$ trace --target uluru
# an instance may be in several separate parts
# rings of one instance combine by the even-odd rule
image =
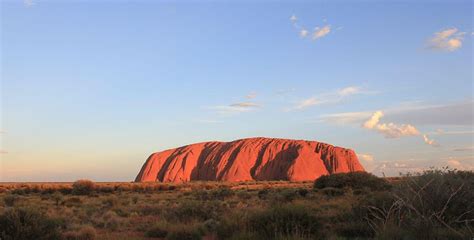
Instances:
[[[365,171],[353,150],[315,141],[268,138],[249,138],[226,142],[205,142],[188,145],[151,154],[142,167],[135,180],[137,182],[177,182],[200,181],[227,181],[231,182],[248,181],[282,180],[295,181],[307,181],[314,180],[323,175],[361,171]]]

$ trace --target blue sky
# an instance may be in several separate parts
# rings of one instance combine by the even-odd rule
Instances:
[[[185,1],[177,3],[169,1],[33,1],[1,1],[2,111],[1,181],[70,181],[80,178],[89,178],[99,181],[128,181],[133,179],[148,155],[153,152],[196,142],[212,140],[228,141],[245,137],[260,136],[316,140],[355,149],[367,169],[377,174],[396,175],[400,172],[416,171],[432,166],[449,166],[461,169],[474,169],[473,144],[473,118],[472,1]]]

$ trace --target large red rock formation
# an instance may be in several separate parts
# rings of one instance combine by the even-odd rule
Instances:
[[[301,181],[314,180],[323,175],[357,171],[364,171],[354,151],[314,141],[264,138],[249,138],[228,142],[207,142],[194,144],[154,153],[147,159],[135,181],[140,182],[156,181],[167,182],[184,182],[196,180],[223,181],[280,180]]]

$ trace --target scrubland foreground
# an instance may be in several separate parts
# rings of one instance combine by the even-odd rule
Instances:
[[[167,239],[171,240],[216,239],[360,239],[472,239],[474,216],[474,173],[447,169],[442,169],[386,180],[363,172],[325,176],[314,182],[253,182],[233,183],[199,182],[180,184],[140,183],[95,183],[85,180],[70,183],[0,184],[0,236],[1,240],[46,239],[114,239]]]

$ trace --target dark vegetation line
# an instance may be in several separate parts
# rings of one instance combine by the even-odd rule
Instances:
[[[42,240],[145,239],[191,240],[196,239],[216,240],[223,239],[245,240],[264,239],[294,240],[317,239],[472,239],[474,218],[474,172],[452,170],[446,168],[417,174],[410,174],[388,181],[370,174],[361,172],[324,176],[313,182],[292,183],[283,181],[234,183],[202,182],[179,184],[151,183],[96,183],[86,180],[79,180],[72,184],[0,184],[0,240],[23,240],[38,239]]]

